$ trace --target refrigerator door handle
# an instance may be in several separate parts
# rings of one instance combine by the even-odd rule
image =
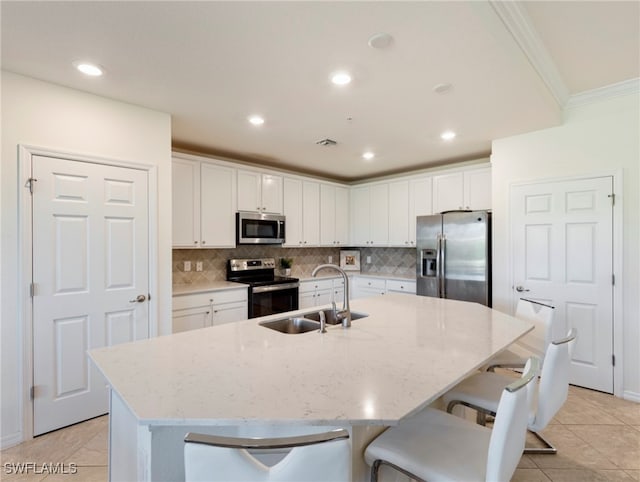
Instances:
[[[440,259],[441,262],[440,277],[441,286],[440,291],[440,298],[446,298],[446,235],[440,235],[440,252],[441,250]]]
[[[441,258],[441,234],[437,234],[436,239],[436,279],[437,293],[437,297],[442,297],[441,290],[441,265],[442,267]]]

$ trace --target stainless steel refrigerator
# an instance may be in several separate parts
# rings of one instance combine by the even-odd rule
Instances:
[[[491,213],[486,211],[450,211],[441,214],[417,217],[417,295],[476,302],[490,306],[492,301],[491,290]]]

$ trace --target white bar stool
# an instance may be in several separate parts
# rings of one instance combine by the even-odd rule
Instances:
[[[545,448],[525,448],[524,453],[533,453],[542,454],[557,453],[557,449],[538,432],[545,428],[567,399],[569,380],[569,366],[571,349],[577,335],[577,330],[573,327],[565,338],[551,342],[546,351],[545,362],[542,367],[538,391],[530,397],[530,406],[531,412],[529,417],[528,428],[537,438],[545,444]],[[495,416],[498,409],[501,391],[514,379],[508,376],[490,372],[479,372],[466,379],[445,394],[443,398],[447,406],[447,411],[451,413],[456,404],[461,404],[476,410],[481,414]],[[479,421],[484,418],[478,417]]]
[[[528,321],[534,324],[534,329],[517,341],[506,350],[490,360],[486,371],[494,371],[495,368],[522,368],[525,364],[528,357],[533,356],[539,357],[544,365],[544,358],[547,347],[551,341],[552,337],[552,331],[555,307],[537,301],[521,298],[518,302],[516,309],[515,317],[524,320]]]
[[[522,377],[503,389],[501,396],[493,430],[484,427],[435,409],[428,408],[388,429],[375,439],[365,450],[365,461],[372,466],[371,481],[377,482],[380,465],[388,465],[414,479],[435,481],[509,481],[520,460],[525,443],[528,409],[526,388],[537,376],[539,369],[539,360],[533,356],[528,362]]]
[[[348,430],[338,429],[326,433],[279,438],[241,438],[189,433],[185,436],[184,456],[185,468],[185,481],[190,482],[261,482],[265,481],[292,482],[324,482],[328,481],[349,482],[351,475],[351,452]],[[270,451],[276,449],[292,449],[280,462],[270,468],[256,459],[248,450]]]

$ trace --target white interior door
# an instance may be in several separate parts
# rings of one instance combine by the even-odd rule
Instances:
[[[578,339],[572,354],[570,383],[613,394],[613,283],[613,212],[611,195],[613,191],[613,177],[596,178],[514,186],[511,191],[511,215],[514,305],[519,297],[531,298],[555,306],[552,339],[563,337],[569,328],[574,327],[578,329]]]
[[[32,177],[36,179],[33,192],[33,320],[34,436],[108,412],[108,396],[105,380],[88,358],[86,350],[146,338],[149,334],[148,311],[148,180],[146,171],[38,156],[33,156]]]

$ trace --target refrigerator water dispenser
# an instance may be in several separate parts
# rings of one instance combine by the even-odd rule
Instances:
[[[424,277],[436,277],[437,273],[437,250],[433,249],[423,249],[421,252],[422,267],[422,271],[421,275]]]

